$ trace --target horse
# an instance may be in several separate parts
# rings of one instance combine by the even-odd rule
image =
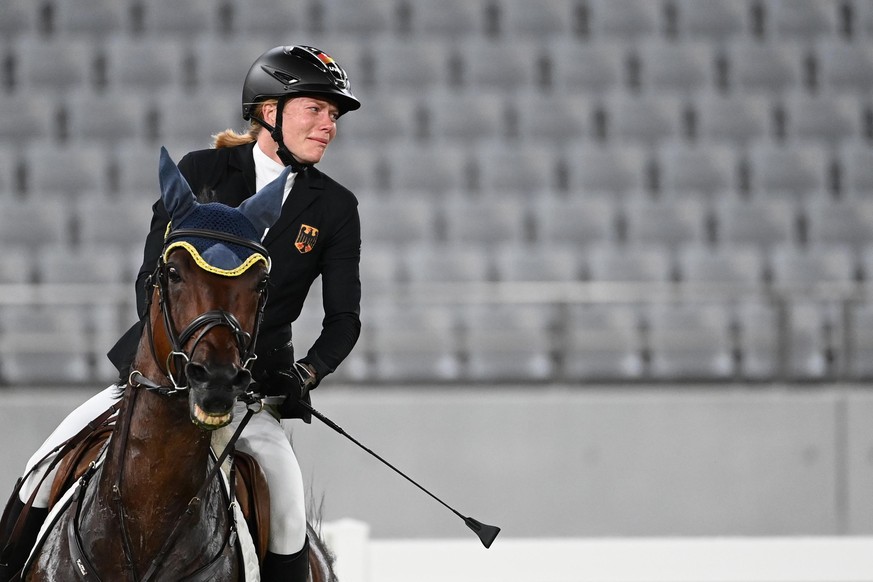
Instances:
[[[150,279],[151,297],[128,383],[118,389],[123,392],[110,439],[57,512],[24,568],[21,579],[32,581],[54,580],[113,581],[233,581],[247,579],[238,540],[245,524],[237,524],[232,487],[224,487],[219,467],[230,453],[234,437],[224,451],[212,453],[212,432],[231,423],[238,398],[248,402],[247,416],[263,405],[249,389],[257,333],[266,300],[270,258],[259,242],[263,233],[278,217],[287,172],[234,210],[219,204],[198,204],[166,150],[162,149],[160,169],[162,196],[172,222],[161,257]],[[331,556],[310,524],[310,581],[334,582]],[[229,212],[237,212],[249,221],[243,233],[227,227]],[[195,212],[199,218],[196,228],[183,226]]]

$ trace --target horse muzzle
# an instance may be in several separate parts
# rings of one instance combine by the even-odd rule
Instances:
[[[247,369],[232,365],[207,365],[191,362],[185,366],[189,395],[189,412],[193,423],[206,430],[218,429],[230,423],[233,417],[233,410],[236,398],[246,391],[252,381],[251,373]]]

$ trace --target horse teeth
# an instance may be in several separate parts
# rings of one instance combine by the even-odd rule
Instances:
[[[195,404],[195,418],[201,423],[208,426],[220,426],[227,423],[229,419],[229,414],[211,416],[199,407],[200,406]]]

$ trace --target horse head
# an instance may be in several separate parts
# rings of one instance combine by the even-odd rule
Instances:
[[[162,253],[151,282],[154,287],[147,322],[152,358],[152,375],[157,369],[173,386],[142,382],[145,386],[168,394],[187,393],[192,422],[205,429],[217,429],[231,422],[234,402],[250,385],[256,338],[266,299],[270,262],[268,253],[260,243],[263,234],[279,217],[288,171],[236,208],[217,203],[199,203],[178,168],[162,147],[160,165],[162,199],[170,219]]]

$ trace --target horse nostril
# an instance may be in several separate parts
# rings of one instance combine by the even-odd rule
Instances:
[[[192,382],[199,383],[205,383],[209,381],[210,374],[204,365],[193,362],[189,362],[186,366],[185,370],[187,378]]]
[[[234,387],[240,390],[246,390],[252,382],[252,377],[251,373],[248,369],[242,368],[237,372],[233,382]]]

